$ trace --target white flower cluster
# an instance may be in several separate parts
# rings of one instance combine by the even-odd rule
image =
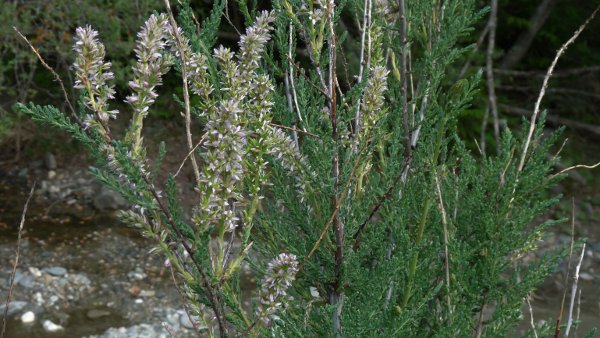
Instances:
[[[383,66],[375,66],[370,70],[370,75],[364,95],[364,101],[362,106],[363,112],[363,129],[367,130],[372,127],[381,116],[381,114],[384,102],[385,93],[387,90],[387,78],[389,71]]]
[[[110,69],[112,63],[104,61],[105,55],[105,49],[103,44],[97,39],[98,33],[89,26],[76,28],[75,43],[73,48],[76,54],[76,59],[74,63],[74,68],[76,73],[75,88],[80,89],[87,90],[88,94],[85,99],[85,103],[91,110],[97,114],[102,123],[108,122],[109,118],[115,118],[118,112],[117,110],[108,111],[108,100],[114,98],[115,91],[113,86],[107,83],[115,77]],[[95,117],[89,114],[84,122],[89,126]]]
[[[287,294],[287,290],[295,279],[298,269],[298,262],[296,256],[292,254],[281,253],[278,257],[272,260],[268,265],[267,271],[261,282],[259,315],[259,319],[268,325],[273,319],[278,319],[277,312],[285,308],[286,303],[292,298]]]
[[[136,46],[134,50],[137,58],[137,63],[133,68],[135,78],[128,83],[133,92],[130,96],[127,97],[127,102],[131,104],[136,115],[142,120],[148,113],[149,106],[154,103],[158,95],[155,90],[156,87],[162,84],[162,76],[169,70],[171,62],[170,58],[166,57],[162,53],[165,47],[168,30],[170,26],[168,22],[168,17],[165,14],[153,15],[145,22],[143,29],[138,33],[138,38]]]
[[[172,65],[174,56],[182,61],[186,69],[191,91],[202,98],[200,106],[207,119],[204,129],[206,140],[203,144],[205,163],[200,173],[200,184],[198,188],[202,199],[195,215],[200,226],[220,225],[231,231],[239,225],[235,208],[242,199],[242,179],[245,173],[244,161],[253,161],[254,168],[252,174],[257,176],[254,182],[254,194],[267,180],[266,161],[262,156],[273,155],[297,178],[299,191],[303,191],[306,184],[302,170],[306,163],[290,138],[281,130],[271,125],[273,103],[271,94],[274,88],[268,76],[257,72],[261,58],[270,35],[275,17],[274,12],[263,11],[252,26],[248,28],[240,40],[238,54],[222,46],[214,50],[213,55],[220,69],[220,92],[215,94],[208,71],[208,61],[206,56],[193,52],[189,41],[178,27],[171,25],[166,14],[152,15],[145,23],[138,35],[135,51],[137,62],[133,68],[134,79],[128,83],[133,92],[126,100],[134,110],[131,126],[125,139],[132,147],[132,159],[143,159],[141,132],[143,121],[157,97],[156,87],[162,84],[162,78]],[[91,88],[90,105],[98,114],[103,123],[112,115],[105,113],[107,100],[113,98],[114,90],[105,83],[114,76],[109,71],[110,63],[103,63],[104,47],[97,40],[97,32],[89,28],[78,28],[78,39],[75,47],[78,57],[75,67],[78,75],[77,88]],[[248,146],[248,137],[254,137],[252,146]],[[109,161],[114,168],[117,164],[113,157]],[[249,153],[260,156],[253,158]]]

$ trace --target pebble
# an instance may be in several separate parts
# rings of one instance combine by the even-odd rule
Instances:
[[[48,179],[53,179],[56,175],[56,171],[52,170],[49,170],[47,175]]]
[[[21,317],[21,322],[24,323],[30,323],[34,321],[35,319],[35,314],[31,311],[26,311]]]
[[[184,327],[190,329],[192,329],[194,326],[189,317],[187,314],[184,314],[180,316],[180,324]]]
[[[31,276],[25,276],[19,280],[18,285],[26,289],[30,289],[31,288],[35,285],[34,278]]]
[[[49,320],[45,320],[42,325],[44,329],[48,332],[56,332],[65,329],[60,325],[56,324]]]
[[[134,280],[142,280],[146,278],[148,276],[140,269],[138,268],[134,271],[132,271],[127,274],[128,278]]]
[[[47,169],[52,170],[53,170],[57,168],[57,164],[55,156],[52,153],[48,152],[44,155],[44,164]]]
[[[151,290],[142,290],[139,294],[140,297],[154,297],[155,295],[155,291]]]
[[[97,309],[91,309],[93,310],[89,310],[86,314],[87,318],[92,319],[97,319],[102,317],[109,316],[111,313],[109,311]]]
[[[40,270],[38,268],[34,267],[29,267],[29,271],[32,276],[36,278],[38,278],[42,276],[42,274]]]
[[[21,311],[27,304],[27,302],[21,301],[11,301],[8,305],[8,310],[6,315],[11,316]],[[0,306],[0,313],[3,315],[5,311],[7,305],[3,304],[1,305]]]
[[[70,281],[74,283],[74,284],[83,285],[87,285],[91,284],[91,282],[89,278],[85,275],[81,273],[77,274],[74,274],[69,276]]]
[[[41,306],[45,301],[41,293],[42,292],[36,292],[34,295],[34,300],[36,304]]]
[[[57,266],[58,267],[45,268],[41,270],[53,276],[57,276],[59,277],[64,275],[68,272],[67,271],[65,268]]]
[[[581,272],[579,276],[581,280],[590,281],[594,280],[594,276],[589,273],[585,272]]]

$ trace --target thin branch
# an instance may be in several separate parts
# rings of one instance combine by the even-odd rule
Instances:
[[[361,224],[353,236],[354,243],[353,246],[356,250],[359,244],[358,238],[366,226],[371,220],[386,200],[390,198],[393,191],[399,182],[405,183],[408,178],[408,173],[410,170],[412,160],[412,156],[405,159],[403,168],[401,172],[394,180],[386,192],[375,204],[366,220]],[[411,148],[415,148],[419,139],[420,131],[424,117],[428,104],[428,100],[430,88],[430,81],[428,81],[427,85],[419,113],[419,125],[416,130],[412,135]]]
[[[546,121],[555,125],[563,125],[567,127],[584,131],[595,134],[596,135],[600,135],[600,126],[594,125],[560,117],[553,115],[546,115]],[[530,117],[532,116],[531,111],[523,108],[505,105],[501,103],[500,107],[502,107],[503,111],[508,114],[515,115]]]
[[[290,131],[308,135],[314,137],[319,137],[319,136],[313,133],[295,128],[282,125],[274,123],[268,123],[272,126],[274,126],[283,129],[290,130]]]
[[[554,78],[561,78],[580,75],[584,74],[588,74],[596,72],[600,72],[600,66],[588,66],[590,67],[585,67],[566,69],[559,71],[555,72],[552,76]],[[502,75],[514,76],[521,77],[535,77],[544,78],[546,73],[542,72],[534,71],[524,71],[504,69],[494,69],[494,73]]]
[[[203,285],[207,292],[209,301],[214,312],[219,326],[219,331],[221,338],[226,336],[223,319],[224,314],[219,313],[219,305],[216,300],[214,290],[211,284],[208,276],[204,271],[201,264],[196,258],[194,254],[194,250],[190,247],[185,238],[185,237],[172,218],[170,213],[163,203],[158,194],[149,181],[146,176],[142,175],[144,181],[148,187],[148,189],[157,203],[161,211],[169,224],[179,239],[183,247],[196,267],[201,277]]]
[[[527,26],[528,30],[522,33],[517,39],[515,43],[506,54],[500,65],[500,68],[507,69],[511,68],[520,62],[526,54],[530,47],[535,37],[546,21],[550,14],[552,9],[558,0],[543,0],[536,9]]]
[[[537,330],[536,330],[533,311],[530,301],[529,296],[529,294],[526,298],[526,302],[527,302],[530,315],[530,324],[532,328],[535,338],[538,338]]]
[[[469,55],[458,76],[459,79],[463,78],[469,68],[477,52],[483,43],[485,39],[485,38],[489,32],[489,23],[488,23],[480,35],[474,47]]]
[[[444,239],[444,246],[445,268],[447,293],[446,298],[450,318],[451,318],[452,312],[451,302],[450,295],[451,290],[450,287],[450,267],[448,243],[448,222],[442,196],[440,184],[437,172],[434,175],[436,186],[436,192],[438,197],[440,210],[442,215],[442,219]]]
[[[357,84],[361,85],[363,78],[364,70],[367,64],[367,61],[365,57],[365,39],[368,33],[370,39],[370,30],[371,26],[370,23],[371,19],[370,14],[371,0],[364,0],[363,16],[361,38],[360,64],[359,71],[357,79]],[[359,140],[358,136],[360,132],[361,122],[361,111],[360,107],[362,102],[362,95],[358,100],[355,114],[354,129],[354,150],[357,147]]]
[[[489,117],[489,104],[487,104],[485,109],[484,111],[484,115],[482,121],[482,125],[480,135],[480,152],[483,158],[487,157],[486,156],[486,133]]]
[[[556,174],[552,175],[552,177],[559,175],[574,169],[579,168],[593,169],[599,166],[600,164],[600,162],[597,163],[593,165],[585,165],[581,164],[572,166],[564,169],[559,172]]]
[[[27,44],[31,49],[38,59],[47,70],[51,72],[55,79],[59,84],[63,93],[65,101],[67,104],[71,112],[73,117],[77,122],[80,126],[84,126],[83,121],[79,117],[76,112],[76,111],[71,103],[63,82],[60,77],[52,67],[48,65],[38,51],[22,33],[15,27],[13,28],[16,32]]]
[[[404,158],[410,158],[412,149],[411,146],[411,138],[409,125],[408,108],[408,90],[407,67],[407,50],[408,46],[407,35],[407,15],[404,0],[398,0],[398,7],[400,23],[400,28],[399,37],[401,46],[400,71],[402,114],[402,120],[404,136]]]
[[[20,249],[27,208],[35,190],[36,182],[34,182],[31,189],[23,209],[19,226],[17,241],[16,246],[15,260],[12,271],[10,277],[9,288],[5,306],[3,321],[2,330],[0,334],[0,337],[4,337],[8,315],[8,311],[12,296],[15,280],[16,270],[18,265],[20,254]]]
[[[495,42],[497,22],[498,4],[498,0],[491,0],[491,10],[488,25],[489,28],[488,43],[486,55],[486,75],[489,107],[492,114],[493,121],[494,135],[498,154],[500,150],[500,133],[497,100],[495,88],[493,69],[493,55],[495,47]]]
[[[357,158],[347,181],[336,206],[328,222],[324,226],[318,239],[313,246],[311,250],[299,267],[299,271],[303,265],[307,262],[316,251],[328,230],[334,219],[336,217],[342,202],[354,177],[354,174],[367,147],[366,148],[366,144],[362,149]],[[367,145],[370,142],[366,142]]]
[[[298,103],[297,94],[295,86],[294,77],[292,52],[293,36],[293,24],[294,23],[290,22],[289,27],[289,48],[288,53],[289,75],[289,80],[291,88],[291,92],[296,111],[299,121],[298,123],[302,123],[302,130],[306,131],[303,120],[301,115],[300,108]]]
[[[536,127],[536,123],[540,108],[541,102],[545,94],[549,80],[559,59],[569,46],[574,42],[589,23],[595,16],[600,9],[600,5],[599,5],[568,41],[561,46],[547,71],[544,81],[537,100],[535,106],[531,120],[530,127],[518,168],[518,172],[521,172],[524,166],[529,146]]]
[[[564,281],[565,289],[562,296],[561,304],[559,314],[557,318],[554,338],[558,338],[560,331],[560,325],[563,315],[564,311],[564,307],[566,296],[567,291],[566,287],[568,284],[568,279],[570,274],[571,268],[571,264],[574,246],[575,238],[575,205],[573,197],[572,200],[572,206],[571,229],[571,236],[569,256],[566,275]]]
[[[478,324],[475,336],[477,338],[481,338],[481,336],[483,332],[484,324],[484,313],[486,305],[485,302],[481,307],[481,311],[480,309]]]
[[[573,281],[571,293],[571,297],[567,325],[564,336],[566,338],[569,336],[570,330],[573,323],[573,312],[578,285],[579,275],[580,268],[585,254],[585,249],[586,245],[584,242],[578,264],[575,268],[575,273],[573,277]]]
[[[183,160],[173,177],[177,177],[184,165],[187,160],[195,151],[204,141],[206,139],[206,135],[207,134],[203,135],[196,145],[191,149]]]
[[[329,81],[328,88],[330,115],[332,131],[331,135],[334,145],[332,163],[333,193],[331,197],[331,204],[335,211],[333,219],[334,231],[336,242],[334,276],[332,287],[333,289],[330,295],[329,303],[336,306],[332,318],[333,332],[336,338],[342,338],[342,330],[341,315],[343,303],[342,280],[342,272],[344,261],[344,250],[345,228],[343,223],[338,214],[339,206],[342,199],[339,194],[340,175],[339,164],[339,143],[336,88],[337,79],[336,66],[337,59],[336,58],[337,40],[334,27],[334,23],[335,5],[334,0],[329,0],[326,9],[328,18],[329,34],[328,40],[329,44]]]
[[[547,91],[549,93],[553,93],[569,95],[571,94],[578,95],[591,98],[593,99],[600,100],[600,95],[593,92],[585,91],[576,89],[566,88],[548,88]],[[538,89],[537,87],[531,86],[504,85],[501,85],[496,88],[502,90],[513,91],[527,92]]]
[[[191,115],[190,98],[188,85],[187,68],[187,64],[185,58],[185,51],[181,37],[179,34],[177,23],[172,12],[169,0],[163,0],[166,7],[173,32],[179,52],[181,67],[183,90],[183,95],[185,107],[185,125],[188,148],[191,152],[190,156],[197,183],[200,184],[200,173],[193,150],[194,148],[191,131]]]

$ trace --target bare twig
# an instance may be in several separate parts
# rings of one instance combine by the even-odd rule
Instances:
[[[483,334],[484,322],[484,313],[486,305],[485,302],[481,307],[480,311],[479,316],[478,324],[475,336],[477,338],[481,338],[482,332]]]
[[[532,307],[530,302],[529,295],[527,295],[526,300],[528,307],[530,315],[530,324],[534,334],[535,338],[538,338],[537,330],[535,326],[534,316]]]
[[[444,240],[444,246],[445,268],[447,293],[446,298],[449,314],[450,318],[452,314],[452,309],[450,295],[451,290],[450,287],[450,268],[448,242],[448,222],[443,200],[441,190],[440,184],[438,176],[436,171],[434,177],[436,185],[436,192],[438,196],[440,211],[442,215],[442,219]]]
[[[582,288],[580,287],[578,291],[577,309],[576,320],[578,323],[580,319],[581,305],[581,300]],[[580,327],[577,327],[574,332],[575,338],[577,338],[577,329]]]
[[[570,128],[585,131],[596,135],[600,135],[600,126],[581,122],[556,116],[554,115],[546,115],[546,121],[552,124],[557,125],[563,125]],[[502,104],[500,105],[505,113],[512,115],[517,115],[522,116],[531,117],[531,111],[523,108],[506,105]]]
[[[523,59],[530,47],[535,37],[548,18],[554,5],[559,1],[557,0],[543,0],[536,9],[529,22],[527,31],[523,32],[517,39],[514,45],[509,49],[501,63],[500,68],[507,69],[511,68]]]
[[[353,246],[356,249],[359,243],[358,238],[364,229],[381,207],[385,201],[389,199],[393,191],[400,182],[405,183],[408,178],[408,173],[410,170],[412,160],[412,156],[404,159],[404,165],[401,172],[394,180],[386,192],[374,205],[366,220],[361,224],[353,236],[354,243]],[[418,141],[422,124],[427,107],[430,87],[430,83],[428,80],[427,86],[419,112],[419,125],[416,130],[412,135],[411,148],[415,148]]]
[[[193,318],[191,314],[191,310],[185,300],[184,294],[177,282],[174,271],[172,264],[171,266],[170,264],[169,268],[174,285],[180,297],[180,302],[183,304],[185,312],[188,317],[188,318],[194,329],[197,333],[199,333],[199,329],[196,322]],[[212,336],[212,332],[210,329],[209,332],[211,332],[211,336]]]
[[[600,72],[600,66],[592,66],[588,67],[584,67],[567,69],[560,71],[555,72],[552,76],[554,78],[560,78],[580,75],[583,74],[588,74],[596,72]],[[544,78],[546,73],[542,72],[534,71],[525,71],[502,69],[494,69],[494,73],[504,75],[522,77],[535,77]]]
[[[562,170],[556,174],[555,173],[552,177],[559,175],[574,169],[579,168],[593,169],[599,166],[600,164],[600,162],[597,163],[593,165],[585,165],[581,164],[572,166]]]
[[[332,200],[331,198],[332,207],[338,210],[342,199],[339,194],[340,175],[339,166],[339,139],[337,121],[337,115],[336,82],[337,78],[336,67],[336,44],[337,40],[334,28],[334,23],[335,5],[334,0],[329,0],[327,4],[329,35],[329,81],[328,88],[330,115],[332,130],[331,138],[335,145],[332,158],[332,174],[334,182]],[[336,338],[342,338],[342,330],[341,315],[343,303],[342,280],[342,272],[344,257],[344,250],[345,228],[338,212],[334,212],[333,223],[336,242],[334,276],[329,302],[336,307],[332,315],[333,331]]]
[[[458,76],[459,79],[463,77],[466,73],[470,66],[474,57],[481,46],[486,37],[489,32],[489,22],[485,27],[483,31],[481,33],[474,47],[469,55]]]
[[[290,131],[308,135],[313,137],[317,137],[319,136],[315,134],[310,132],[287,126],[274,123],[268,123],[272,126],[277,127],[283,129],[290,130]]]
[[[188,85],[187,68],[187,64],[185,58],[185,50],[183,45],[182,38],[179,34],[177,23],[172,12],[169,0],[163,0],[166,7],[173,32],[179,52],[181,67],[183,90],[183,95],[185,107],[185,124],[187,141],[190,152],[189,157],[190,157],[197,183],[200,184],[200,172],[193,151],[194,148],[191,131],[191,117],[190,98]]]
[[[186,156],[182,161],[177,171],[174,175],[173,177],[177,177],[184,165],[187,160],[195,151],[203,142],[206,138],[206,134],[204,135],[203,135],[196,145],[190,150]]]
[[[518,168],[518,172],[521,172],[525,163],[528,150],[533,134],[535,130],[537,117],[539,113],[541,102],[545,94],[549,80],[559,59],[569,46],[574,42],[589,23],[595,16],[600,9],[600,5],[599,5],[566,43],[564,43],[558,51],[555,57],[547,71],[546,75],[544,78],[541,90],[535,105],[528,134]]]
[[[33,195],[34,189],[35,191],[36,182],[34,182],[31,189],[22,211],[21,220],[19,226],[16,248],[15,259],[10,277],[9,288],[6,301],[3,320],[2,330],[0,334],[0,337],[4,337],[4,333],[5,333],[8,314],[9,305],[11,301],[15,280],[16,270],[18,265],[20,254],[20,247],[27,209],[30,201]]]
[[[366,148],[366,144],[362,149],[357,158],[347,181],[336,206],[328,222],[324,226],[318,239],[313,246],[311,250],[304,260],[300,265],[299,270],[307,262],[316,251],[328,230],[334,219],[337,215],[339,211],[340,206],[346,194],[351,182],[354,178],[354,174],[367,147]]]
[[[587,97],[593,99],[600,100],[600,95],[594,92],[568,88],[548,88],[547,91],[549,93],[553,93],[569,95],[574,94],[572,95],[577,95]],[[517,91],[526,93],[533,90],[537,90],[537,87],[531,86],[507,85],[497,86],[497,89],[511,91]]]
[[[585,244],[584,242],[578,264],[575,268],[575,272],[573,277],[573,281],[571,293],[571,298],[569,308],[569,313],[567,323],[567,328],[566,326],[564,337],[567,338],[569,335],[571,327],[573,323],[573,312],[577,290],[579,275],[580,268],[585,254]]]
[[[494,135],[498,154],[500,150],[500,133],[497,100],[495,88],[493,69],[493,55],[495,47],[495,41],[497,21],[498,5],[498,0],[491,0],[491,10],[488,25],[489,29],[488,44],[486,55],[486,74],[488,97],[489,107],[492,114],[493,121]]]
[[[566,296],[567,291],[566,287],[568,284],[568,279],[570,274],[571,268],[571,264],[574,246],[575,238],[575,206],[574,199],[572,199],[572,206],[571,229],[571,238],[569,256],[566,275],[564,281],[565,289],[562,296],[561,304],[559,313],[556,324],[554,338],[558,338],[560,331],[560,325],[563,315],[564,311],[564,307]]]
[[[408,108],[408,90],[407,67],[407,50],[408,46],[407,35],[407,16],[405,2],[404,0],[398,0],[398,7],[400,23],[400,28],[399,37],[401,46],[400,69],[401,92],[402,114],[402,120],[404,136],[404,158],[410,158],[412,150],[411,145],[411,139],[409,123]]]
[[[298,123],[302,123],[302,130],[306,131],[301,114],[300,109],[298,102],[294,79],[293,60],[292,56],[293,34],[293,24],[294,23],[290,22],[289,27],[289,46],[288,55],[289,75],[288,73],[291,89],[291,93],[296,111],[299,120]]]
[[[480,135],[480,150],[481,156],[485,158],[486,154],[486,132],[488,123],[489,115],[489,104],[487,104],[484,113],[482,121],[482,125]]]
[[[364,0],[363,19],[361,29],[361,42],[360,61],[359,74],[358,72],[357,82],[359,85],[362,83],[363,79],[364,70],[367,65],[368,61],[365,56],[365,39],[367,35],[370,37],[371,19],[370,14],[371,0]],[[355,114],[354,129],[354,149],[355,151],[358,144],[358,135],[360,134],[361,120],[361,110],[360,108],[362,100],[362,95],[358,101]]]
[[[47,70],[51,72],[55,79],[59,84],[63,93],[65,101],[67,104],[71,112],[73,117],[81,127],[84,125],[82,121],[77,114],[76,111],[71,103],[63,82],[60,77],[52,67],[48,65],[38,51],[24,35],[15,27],[13,27],[17,34],[24,40],[34,53],[42,64]]]

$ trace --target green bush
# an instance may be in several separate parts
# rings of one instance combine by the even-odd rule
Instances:
[[[456,45],[480,16],[474,0],[442,2],[422,0],[393,3],[378,1],[363,9],[363,1],[320,1],[274,0],[272,12],[261,12],[238,3],[249,26],[235,50],[214,46],[226,1],[219,1],[198,31],[186,1],[180,6],[178,27],[168,14],[151,15],[138,36],[128,102],[133,113],[128,130],[120,137],[110,130],[110,121],[120,113],[111,106],[114,90],[112,68],[97,32],[89,27],[76,30],[75,87],[80,90],[78,122],[54,107],[20,104],[18,109],[39,121],[64,129],[85,145],[96,158],[95,176],[134,203],[132,210],[123,213],[123,219],[157,242],[155,251],[164,254],[185,285],[186,301],[211,336],[346,337],[419,337],[506,336],[518,323],[524,298],[553,270],[558,253],[526,265],[522,257],[537,250],[536,243],[554,223],[536,221],[558,198],[546,196],[558,178],[551,175],[553,160],[547,158],[548,149],[558,136],[543,137],[538,125],[527,150],[524,145],[528,136],[504,130],[498,156],[485,157],[469,152],[457,134],[457,117],[468,108],[480,81],[480,75],[458,80],[447,89],[443,85],[447,70],[464,51]],[[147,156],[142,136],[143,122],[167,71],[175,67],[181,79],[187,141],[195,182],[187,182],[171,172],[164,183],[156,179],[166,147],[155,157]],[[362,18],[361,48],[354,57],[362,61],[355,67],[346,68],[342,46],[347,35],[338,24],[343,14]],[[240,265],[249,263],[257,277],[256,294],[248,296],[241,281]],[[197,193],[193,208],[185,211],[177,194],[181,186],[193,184]],[[345,71],[356,75],[346,89],[337,83]],[[202,132],[191,120],[202,121]],[[297,51],[304,55],[297,64]]]

